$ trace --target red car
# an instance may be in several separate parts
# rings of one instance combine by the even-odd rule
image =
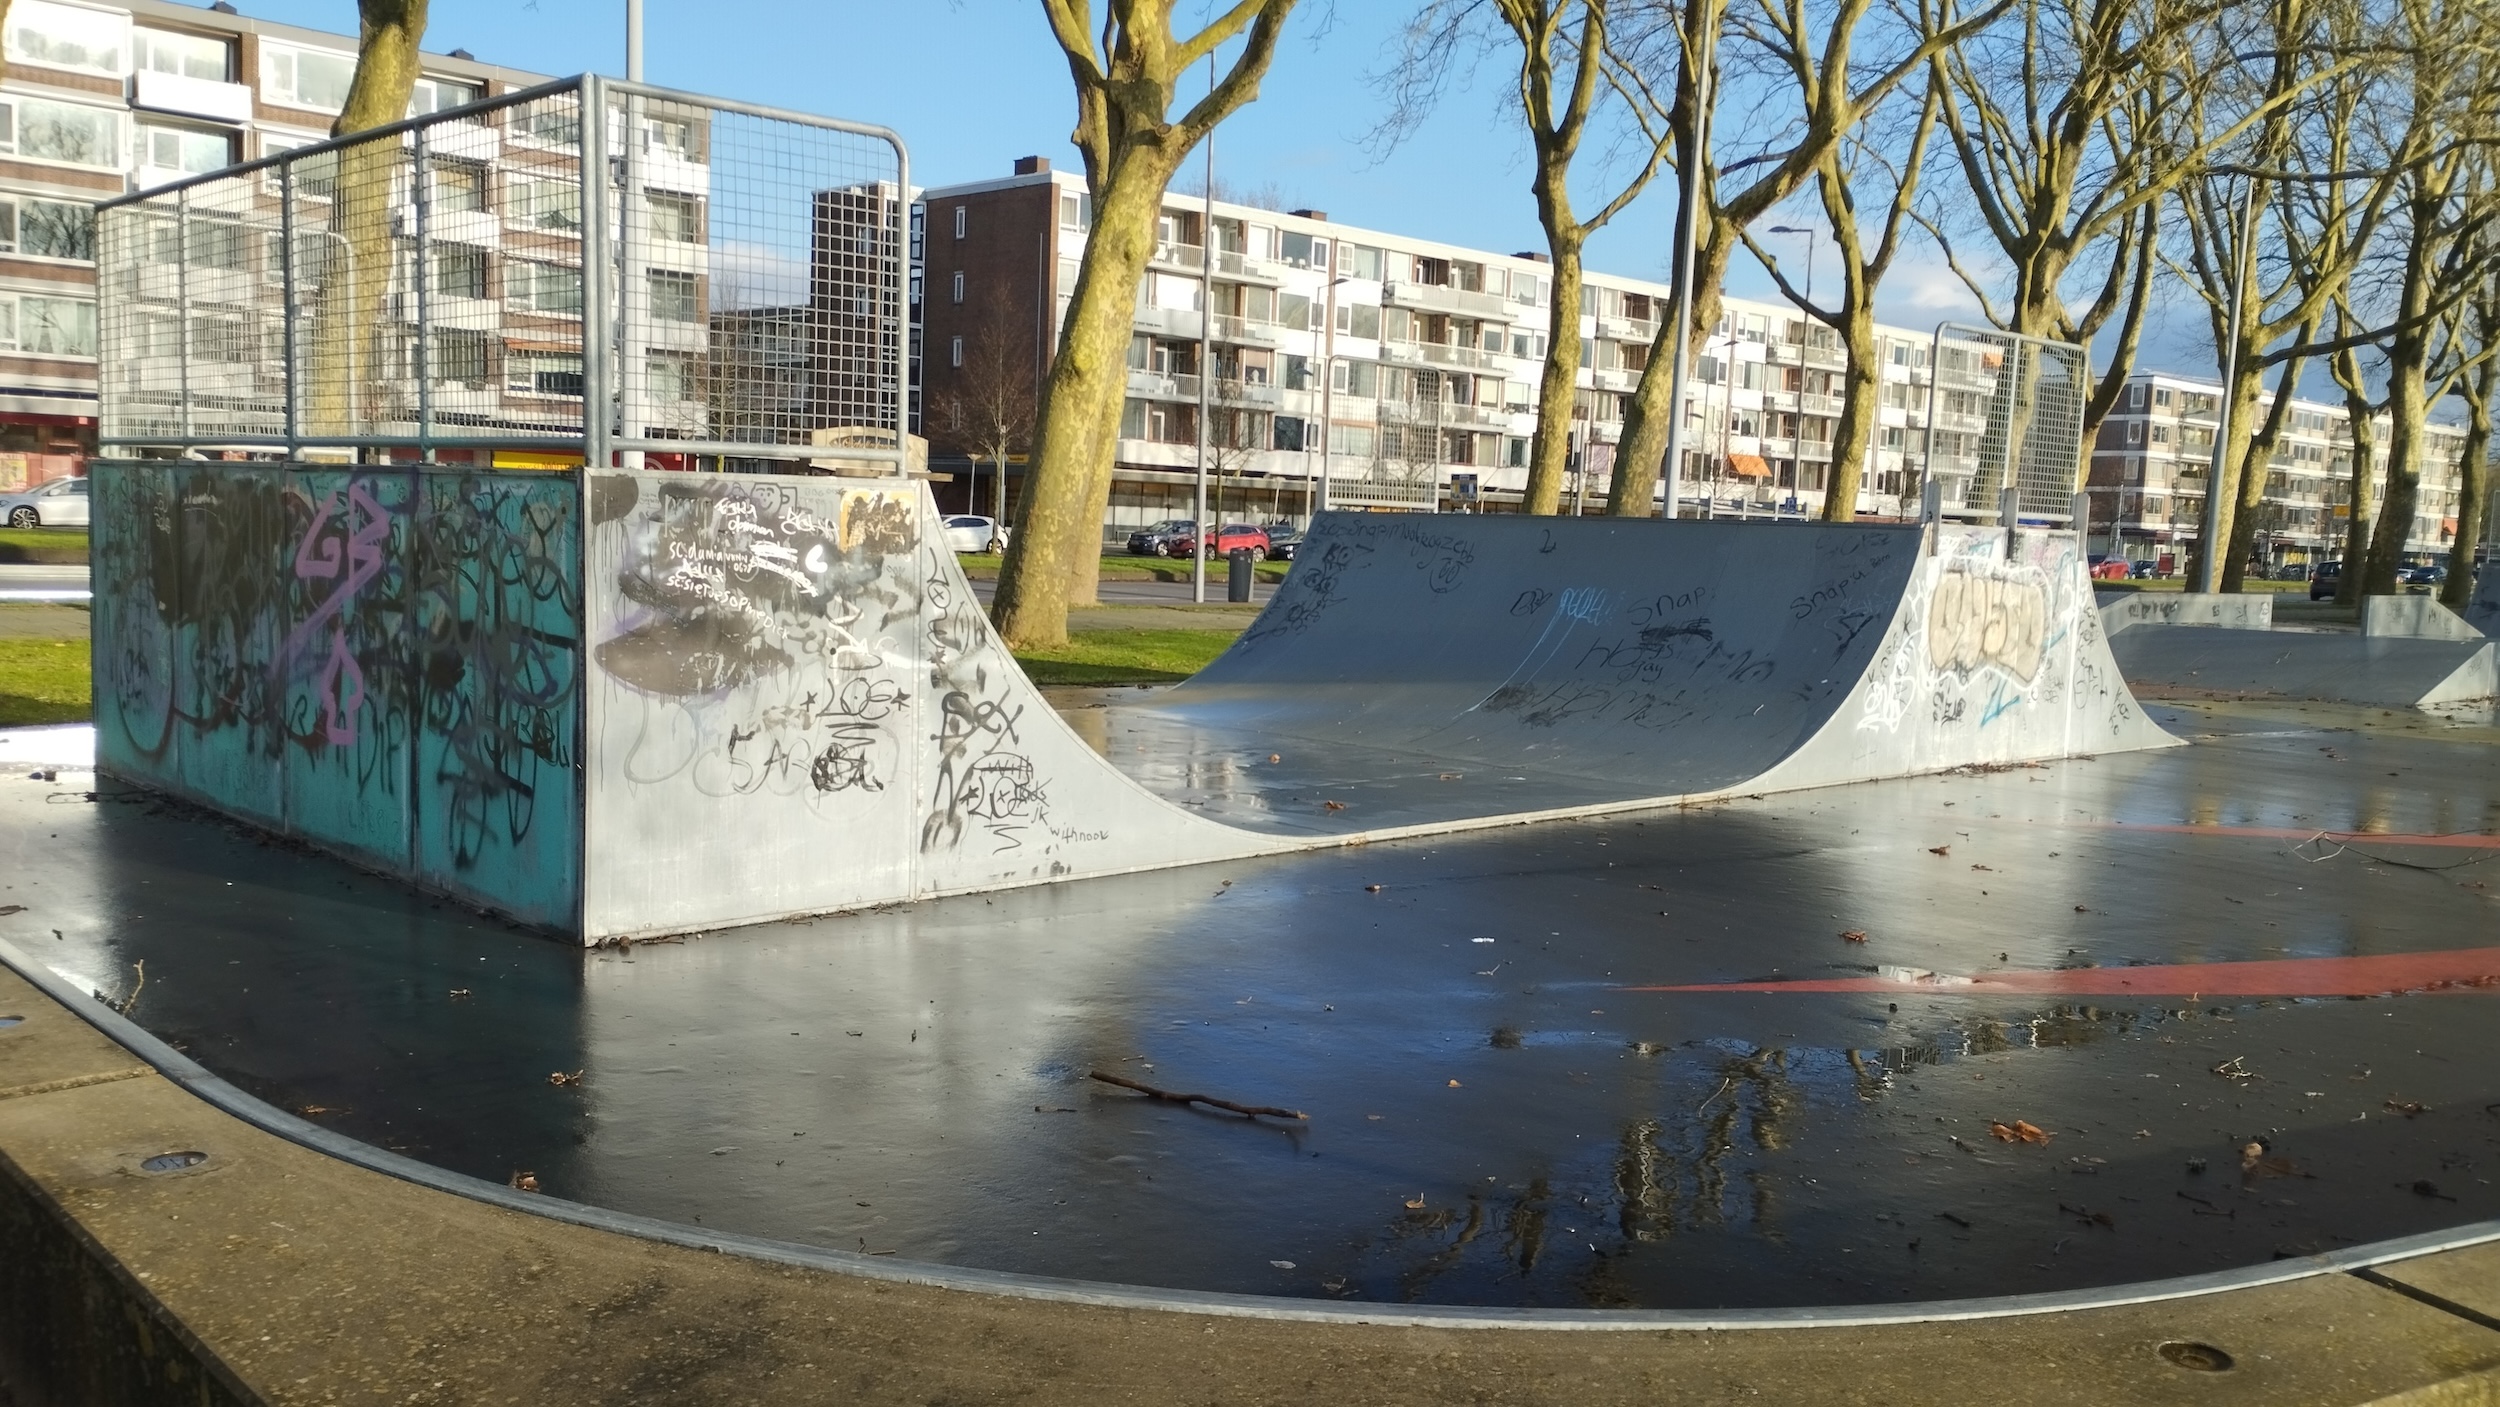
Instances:
[[[2093,563],[2090,569],[2090,575],[2096,580],[2124,580],[2130,577],[2130,564],[2126,560],[2115,557],[2105,557]]]
[[[1270,541],[1264,528],[1243,524],[1230,524],[1219,526],[1209,547],[1209,556],[1222,557],[1237,549],[1249,549],[1256,560],[1265,560],[1269,553]],[[1195,533],[1174,536],[1166,549],[1169,556],[1186,557],[1199,546]]]

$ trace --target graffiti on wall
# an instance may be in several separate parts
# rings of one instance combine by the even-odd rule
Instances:
[[[573,905],[572,821],[550,821],[537,799],[553,785],[569,800],[577,761],[579,593],[572,585],[577,535],[569,480],[413,466],[382,468],[150,461],[97,464],[94,562],[99,758],[115,772],[353,854],[531,921],[568,922]]]

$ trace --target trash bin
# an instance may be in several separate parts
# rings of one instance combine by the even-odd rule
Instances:
[[[1229,566],[1227,601],[1233,603],[1247,603],[1252,600],[1253,552],[1246,548],[1236,548],[1227,553]]]

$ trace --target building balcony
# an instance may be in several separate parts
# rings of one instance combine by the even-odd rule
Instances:
[[[1592,386],[1596,389],[1618,392],[1630,392],[1637,389],[1643,373],[1617,368],[1597,369],[1592,367],[1589,371]]]
[[[1394,307],[1475,318],[1507,319],[1509,315],[1507,299],[1499,295],[1410,281],[1391,281],[1383,285],[1384,302]]]
[[[132,76],[130,103],[136,108],[232,123],[249,122],[253,112],[252,89],[246,84],[216,81],[144,69]]]
[[[1798,443],[1794,438],[1765,436],[1760,438],[1758,453],[1765,458],[1794,459],[1798,457]]]
[[[1796,459],[1807,462],[1828,463],[1833,459],[1833,447],[1829,442],[1800,439],[1797,443]]]
[[[1595,320],[1595,335],[1599,338],[1621,342],[1649,343],[1655,340],[1658,325],[1654,322],[1621,318],[1602,317]]]
[[[1218,314],[1213,317],[1212,334],[1215,340],[1273,345],[1278,342],[1283,329],[1277,323],[1257,321],[1229,314]]]
[[[1838,416],[1841,412],[1844,401],[1841,397],[1809,393],[1800,393],[1798,409],[1803,413],[1829,417]]]
[[[1847,366],[1847,353],[1843,348],[1812,345],[1802,348],[1802,361],[1804,366],[1832,370],[1841,370]]]
[[[1134,331],[1175,339],[1196,341],[1202,333],[1202,316],[1196,309],[1147,307],[1136,310],[1133,319]]]
[[[1128,372],[1128,395],[1145,399],[1196,401],[1199,394],[1199,378],[1192,374],[1161,373],[1133,368]]]
[[[1171,242],[1159,242],[1150,256],[1150,266],[1159,268],[1184,270],[1195,273],[1204,268],[1204,246]]]
[[[1986,417],[1965,413],[1939,409],[1934,411],[1931,418],[1934,428],[1948,432],[1971,433],[1984,433],[1989,426]]]
[[[1993,394],[1997,388],[1998,379],[1995,373],[1981,370],[1944,368],[1937,368],[1934,373],[1935,384],[1943,387]]]
[[[1217,255],[1216,276],[1227,280],[1273,287],[1282,285],[1286,271],[1283,265],[1252,260],[1240,252],[1219,250]]]

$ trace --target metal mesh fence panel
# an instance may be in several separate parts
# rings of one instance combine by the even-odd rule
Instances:
[[[612,147],[609,201],[616,211],[612,295],[615,317],[616,446],[627,451],[716,453],[731,457],[890,457],[905,419],[909,194],[900,146],[886,136],[815,120],[629,86],[606,91]]]
[[[2072,496],[2079,482],[2085,404],[2090,391],[2090,362],[2086,347],[1990,329],[1948,324],[1939,327],[1931,346],[1926,466],[1942,487],[1946,510],[1995,515],[2003,489],[2014,488],[2022,517],[2064,523],[2071,517]]]
[[[585,77],[490,100],[107,203],[97,222],[105,443],[128,448],[402,451],[673,452],[678,468],[744,458],[892,462],[905,416],[909,190],[901,143],[877,130]]]

